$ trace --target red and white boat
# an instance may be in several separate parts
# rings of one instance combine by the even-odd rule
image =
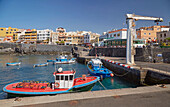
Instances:
[[[6,85],[3,89],[4,92],[8,93],[9,96],[22,96],[39,95],[52,95],[64,93],[75,92],[87,91],[91,90],[97,81],[99,81],[99,77],[93,76],[86,77],[86,75],[82,75],[82,77],[76,78],[75,77],[75,73],[77,73],[73,70],[69,71],[62,71],[62,68],[59,68],[58,71],[54,72],[53,74],[55,78],[55,81],[50,83],[48,82],[30,81],[25,81],[21,82],[13,83]]]

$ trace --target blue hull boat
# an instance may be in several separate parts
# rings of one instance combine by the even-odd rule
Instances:
[[[44,63],[40,64],[34,64],[33,68],[34,67],[39,67],[44,66],[48,66],[48,63]]]
[[[88,62],[87,67],[89,71],[90,74],[94,76],[99,76],[101,80],[102,79],[109,77],[113,77],[114,76],[112,72],[103,66],[101,61],[98,59],[90,59],[92,60]]]
[[[56,61],[53,61],[53,64],[66,64],[75,63],[75,59],[77,58],[68,59],[67,56],[61,56],[58,58],[56,58]]]
[[[21,64],[21,62],[16,62],[12,63],[6,63],[6,66],[16,66]]]

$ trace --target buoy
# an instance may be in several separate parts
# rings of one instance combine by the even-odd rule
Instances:
[[[115,75],[112,73],[109,75],[112,77]]]

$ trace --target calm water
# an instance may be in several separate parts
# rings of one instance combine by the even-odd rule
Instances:
[[[54,59],[58,56],[54,55],[32,55],[22,56],[4,55],[0,55],[0,99],[4,99],[7,98],[7,94],[2,91],[3,87],[8,84],[14,82],[19,82],[25,80],[45,81],[52,82],[54,81],[53,73],[55,70],[55,65],[51,64],[45,67],[37,67],[33,68],[33,64],[43,63],[47,61],[47,59]],[[136,86],[125,81],[117,77],[113,77],[111,78],[107,78],[102,81],[102,84],[108,89],[129,88],[127,87],[136,87]],[[74,64],[65,64],[56,66],[56,68],[61,66],[63,69],[64,70],[71,70],[73,67],[76,71],[76,77],[80,76],[83,74],[88,74],[88,70],[85,64],[76,63]],[[12,62],[20,62],[21,60],[22,64],[19,66],[6,66],[5,63]],[[104,90],[104,88],[98,83],[93,87],[92,91],[98,90]]]

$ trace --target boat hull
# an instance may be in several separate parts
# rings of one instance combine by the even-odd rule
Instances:
[[[106,78],[111,77],[111,72],[102,72],[96,71],[90,68],[89,65],[90,64],[87,64],[87,68],[88,68],[90,74],[94,76],[99,76],[101,78]]]
[[[7,85],[3,88],[3,91],[7,93],[8,95],[8,97],[25,96],[33,96],[48,95],[53,95],[65,93],[79,92],[86,91],[90,91],[98,80],[99,80],[99,77],[95,77],[95,79],[93,79],[93,80],[86,83],[81,84],[77,84],[72,87],[68,89],[54,89],[54,90],[49,87],[51,86],[48,86],[48,82],[47,84],[46,82],[44,86],[47,86],[47,88],[43,89],[39,88],[41,89],[34,89],[33,91],[33,88],[29,89],[31,88],[27,89],[29,88],[14,88],[16,87],[18,83],[14,83]],[[83,80],[78,79],[81,81]],[[35,83],[34,85],[36,85]],[[40,84],[42,85],[44,84]]]
[[[34,64],[33,68],[34,67],[37,67],[48,66],[48,63],[43,63],[45,64]]]
[[[6,66],[17,66],[21,64],[21,62],[17,62],[19,63],[6,63]]]

